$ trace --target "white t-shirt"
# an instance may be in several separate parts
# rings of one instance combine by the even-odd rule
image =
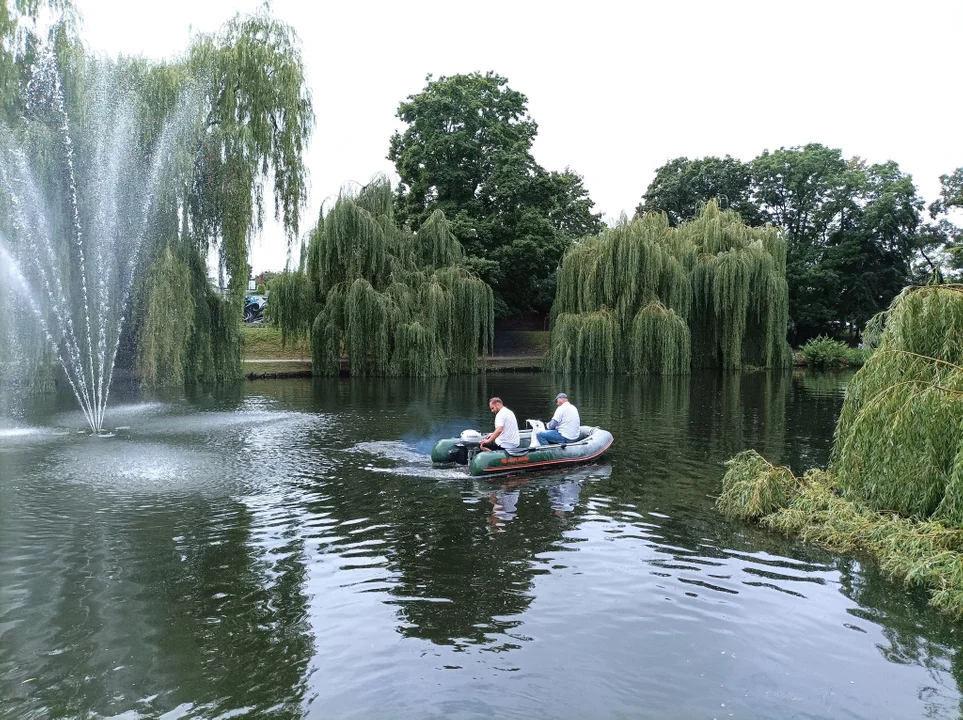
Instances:
[[[570,402],[564,402],[557,408],[552,420],[558,423],[555,429],[564,437],[571,440],[577,440],[580,435],[580,417],[576,407]]]
[[[512,449],[518,447],[520,440],[519,435],[519,431],[516,418],[513,412],[506,407],[503,406],[498,412],[495,417],[495,428],[504,428],[496,440],[496,444],[503,448]]]

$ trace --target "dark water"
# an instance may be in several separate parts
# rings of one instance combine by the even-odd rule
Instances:
[[[825,462],[842,397],[844,377],[757,375],[657,380],[582,380],[565,385],[545,375],[497,375],[441,381],[271,381],[187,396],[116,396],[107,425],[130,427],[107,439],[77,435],[84,422],[66,398],[37,400],[0,422],[0,718],[187,717],[854,718],[957,717],[960,713],[960,628],[927,608],[924,597],[883,579],[873,565],[825,553],[720,517],[712,508],[727,457],[749,446],[798,471]],[[472,427],[489,429],[488,396],[501,395],[520,418],[549,416],[556,391],[567,390],[586,421],[612,430],[616,444],[603,463],[564,473],[517,477],[490,484],[427,462],[432,439]]]

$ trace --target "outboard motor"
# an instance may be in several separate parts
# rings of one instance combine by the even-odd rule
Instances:
[[[484,435],[478,431],[469,429],[462,432],[459,437],[440,440],[432,451],[432,461],[436,463],[454,463],[467,465],[471,456],[478,450]]]
[[[483,437],[482,433],[476,430],[463,430],[459,437],[461,441],[467,444],[479,445]]]

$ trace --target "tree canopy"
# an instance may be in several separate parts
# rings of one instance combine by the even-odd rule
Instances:
[[[749,165],[727,155],[723,159],[713,156],[691,160],[686,157],[675,158],[658,168],[653,179],[636,210],[640,214],[651,212],[665,212],[672,226],[677,226],[698,215],[703,205],[710,200],[716,200],[722,208],[734,210],[739,213],[745,223],[754,226],[764,224],[758,209],[752,200],[752,179]]]
[[[396,224],[391,186],[385,177],[376,177],[359,191],[344,191],[331,210],[311,232],[304,264],[298,271],[281,274],[270,281],[269,317],[281,328],[283,336],[311,334],[314,373],[324,375],[338,375],[343,357],[347,359],[351,375],[404,376],[433,376],[477,371],[480,353],[486,352],[492,342],[493,300],[491,288],[463,267],[463,248],[456,240],[442,211],[436,210],[421,225],[417,233]]]
[[[509,88],[507,79],[490,72],[434,78],[429,74],[425,89],[400,104],[397,115],[408,127],[392,136],[388,156],[395,164],[400,180],[396,201],[399,222],[417,230],[437,209],[444,212],[466,252],[467,265],[494,288],[500,314],[511,315],[528,311],[547,312],[554,296],[554,273],[563,254],[574,239],[600,231],[600,215],[592,212],[593,204],[580,176],[568,168],[561,172],[544,170],[533,158],[530,150],[538,128],[528,113],[526,96]]]
[[[147,385],[239,378],[241,305],[248,278],[248,243],[262,224],[267,194],[272,195],[275,213],[291,239],[298,236],[307,180],[303,152],[314,122],[311,99],[305,83],[300,45],[293,30],[263,9],[252,15],[234,17],[217,34],[196,36],[186,54],[171,62],[153,62],[140,58],[109,59],[88,54],[80,42],[59,36],[49,46],[57,58],[63,91],[53,104],[32,102],[28,93],[46,85],[18,83],[16,104],[30,109],[8,124],[9,134],[21,146],[39,175],[40,191],[55,222],[69,226],[70,206],[76,206],[73,236],[78,250],[87,245],[88,269],[81,272],[80,284],[104,276],[104,267],[90,270],[96,244],[108,236],[123,243],[124,258],[143,270],[131,277],[131,292],[123,298],[125,337],[121,342],[123,361],[136,366]],[[68,165],[73,155],[78,179],[73,199],[64,195],[64,175],[56,159],[59,134],[66,138]],[[115,201],[130,194],[124,178],[151,177],[148,191],[120,207]],[[219,294],[208,280],[207,260],[216,256],[221,275],[228,280],[228,292]],[[30,237],[11,233],[15,253],[29,260]],[[36,111],[62,105],[63,120]],[[26,78],[29,54],[14,59]],[[103,238],[79,230],[92,222]],[[118,172],[132,163],[141,165],[136,173]],[[147,218],[143,228],[134,218]],[[82,131],[67,133],[68,125]]]
[[[941,186],[940,197],[929,206],[929,216],[935,223],[928,226],[932,249],[938,251],[944,242],[948,269],[958,276],[963,270],[963,228],[958,223],[959,216],[963,215],[963,167],[959,167],[954,172],[940,176]]]
[[[789,287],[791,326],[797,341],[822,333],[855,332],[887,305],[911,279],[913,260],[926,241],[921,215],[923,206],[911,177],[902,172],[894,161],[872,165],[859,158],[845,159],[840,150],[817,144],[766,151],[747,164],[729,157],[696,159],[676,158],[659,168],[639,207],[639,211],[663,210],[676,223],[694,216],[702,203],[719,198],[755,227],[769,222],[784,228],[788,246],[786,279]]]
[[[721,211],[712,200],[697,217],[673,229],[664,213],[648,213],[577,244],[565,256],[560,271],[558,296],[553,310],[550,361],[556,371],[582,373],[685,374],[695,367],[784,367],[790,359],[786,331],[788,295],[785,280],[786,241],[774,227],[749,228],[734,211]]]

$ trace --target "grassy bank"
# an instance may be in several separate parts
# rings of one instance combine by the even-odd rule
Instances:
[[[485,372],[540,372],[544,370],[545,359],[541,356],[528,356],[526,357],[491,357],[487,359],[484,368]]]
[[[243,346],[242,360],[293,359],[311,361],[311,348],[308,340],[288,338],[288,342],[282,346],[281,331],[273,326],[242,326],[241,331]]]
[[[918,586],[928,589],[932,606],[958,619],[963,618],[963,531],[932,520],[921,521],[888,512],[878,512],[841,497],[833,476],[824,470],[814,470],[801,477],[795,477],[788,468],[774,466],[754,451],[744,451],[728,461],[721,494],[716,505],[728,518],[755,522],[762,526],[833,551],[868,555],[874,559],[886,575],[909,586]]]
[[[286,378],[295,377],[310,377],[312,373],[312,365],[310,360],[269,360],[260,362],[242,361],[242,374],[248,379]]]
[[[280,329],[269,326],[243,326],[242,331],[243,344],[242,371],[246,378],[256,379],[268,377],[303,377],[311,373],[311,349],[308,340],[290,340],[282,346]],[[490,372],[538,372],[544,369],[544,356],[548,348],[548,331],[504,331],[496,335],[494,354],[487,360],[485,371]]]

